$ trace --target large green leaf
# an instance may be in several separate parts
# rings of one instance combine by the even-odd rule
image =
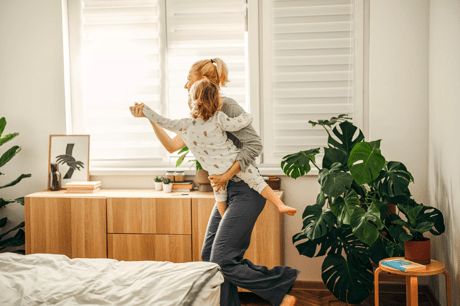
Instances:
[[[16,201],[14,200],[5,200],[1,198],[0,199],[0,208],[8,204],[13,203]]]
[[[21,147],[17,146],[13,146],[3,154],[0,158],[0,167],[4,166],[8,161],[12,159],[15,155],[21,151]]]
[[[325,235],[334,227],[335,223],[335,218],[333,214],[329,209],[323,210],[320,205],[314,204],[316,205],[307,206],[304,211],[302,216],[303,220],[303,229],[306,235],[310,239],[316,239],[321,237]]]
[[[334,199],[333,203],[331,205],[331,210],[337,218],[339,224],[350,225],[352,213],[359,207],[359,201],[358,196],[355,191],[351,189],[352,190],[348,190],[343,198],[340,196]]]
[[[11,135],[11,133],[1,138],[0,139],[0,146],[9,141],[13,139],[20,134],[18,133],[12,133]]]
[[[344,151],[338,149],[332,148],[324,147],[324,155],[322,163],[322,167],[328,169],[332,168],[331,167],[333,163],[339,162],[342,166],[343,171],[348,171],[348,161],[349,155]]]
[[[6,125],[6,121],[5,117],[2,117],[0,120],[0,138],[2,135]]]
[[[304,242],[299,244],[295,245],[300,255],[303,255],[311,258],[316,257],[324,256],[327,252],[330,247],[330,245],[333,241],[337,241],[336,237],[333,236],[333,231],[332,231],[321,237],[316,239],[309,239],[303,231],[293,236],[293,244],[299,241],[305,240]],[[338,253],[342,251],[341,247]]]
[[[346,229],[334,227],[325,235],[316,239],[310,239],[306,236],[305,232],[301,232],[293,236],[293,244],[304,240],[304,242],[296,245],[300,255],[304,255],[311,258],[322,256],[328,254],[342,254],[343,249],[345,248],[349,251],[346,253],[353,253],[359,256],[364,255],[366,246],[361,243],[352,233],[350,229]]]
[[[4,227],[7,223],[7,217],[4,217],[0,219],[0,228]]]
[[[341,254],[330,254],[325,259],[322,266],[322,278],[327,287],[334,295],[337,298],[343,302],[351,304],[358,304],[365,300],[373,289],[373,281],[374,279],[372,266],[368,260],[367,264],[348,256],[346,260]]]
[[[355,145],[363,140],[364,140],[364,135],[360,129],[358,135],[354,140],[353,137],[358,128],[351,123],[346,121],[339,125],[342,132],[338,131],[337,125],[333,130],[333,134],[337,137],[339,141],[335,140],[330,134],[328,140],[329,145],[333,147],[343,151],[349,154]]]
[[[356,183],[360,185],[368,183],[372,181],[378,177],[382,169],[385,164],[385,158],[381,155],[381,151],[377,146],[367,142],[362,142],[355,145],[350,154],[350,157],[348,161],[348,166],[350,170],[352,176]]]
[[[398,210],[399,209],[408,219],[408,215],[411,209],[415,207],[420,206],[421,205],[417,203],[412,199],[408,199],[407,201],[397,203]],[[392,203],[396,203],[397,202],[390,202]]]
[[[184,154],[179,157],[176,163],[176,167],[179,167],[181,165],[188,153],[188,152]]]
[[[319,152],[319,148],[311,149],[310,150],[302,151],[292,154],[284,156],[281,163],[281,167],[284,173],[289,176],[295,179],[306,174],[310,171],[311,167],[310,165],[310,161],[315,162],[315,157]]]
[[[1,241],[0,242],[0,247],[1,245],[0,251],[8,247],[13,247],[20,246],[25,244],[25,234],[23,230],[21,229],[19,229],[15,235],[13,236],[15,237],[8,238]]]
[[[7,188],[5,187],[13,186],[20,182],[22,179],[26,178],[31,177],[31,174],[21,174],[18,178],[11,182],[3,186],[0,186],[0,189]]]
[[[320,170],[319,177],[319,182],[321,185],[321,191],[327,195],[331,197],[335,198],[339,196],[349,189],[353,181],[353,179],[349,173],[341,171],[341,166],[339,162],[332,164],[331,169],[326,169],[324,168]]]
[[[373,203],[368,207],[367,211],[360,207],[356,209],[351,217],[351,222],[350,224],[354,234],[363,242],[370,246],[376,241],[379,235],[379,231],[383,228],[384,224],[382,222],[380,218],[380,211],[379,207]]]
[[[9,233],[17,229],[21,228],[25,226],[25,222],[22,222],[16,226],[15,227],[0,235],[0,240],[4,237]]]
[[[385,165],[384,169],[380,175],[384,180],[379,184],[379,188],[382,194],[386,196],[393,197],[404,195],[408,193],[408,187],[410,183],[414,181],[412,176],[410,172],[408,172],[406,168],[402,163],[398,162],[390,161]]]
[[[434,235],[439,235],[445,232],[445,227],[443,215],[439,210],[433,207],[428,206],[424,206],[419,216],[423,223],[424,222],[429,222],[433,223],[433,227],[429,231]]]

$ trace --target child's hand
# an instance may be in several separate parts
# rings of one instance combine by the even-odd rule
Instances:
[[[134,106],[129,107],[131,112],[132,113],[134,117],[145,117],[145,114],[144,116],[143,111],[144,103],[138,104],[136,101]]]

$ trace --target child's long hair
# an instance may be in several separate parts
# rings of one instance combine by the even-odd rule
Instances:
[[[207,79],[203,79],[198,81],[194,83],[190,90],[190,96],[192,105],[191,114],[192,119],[201,118],[206,121],[211,117],[218,111],[220,110],[222,106],[220,100],[219,87]]]

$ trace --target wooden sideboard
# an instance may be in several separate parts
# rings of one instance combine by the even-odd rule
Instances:
[[[25,196],[25,216],[26,254],[41,253],[63,254],[71,258],[111,258],[119,260],[145,260],[168,261],[177,263],[201,260],[201,250],[209,217],[215,202],[213,193],[198,192],[178,193],[166,193],[149,189],[102,189],[94,194],[82,194],[66,193],[66,190],[38,192]],[[271,268],[284,263],[283,252],[283,218],[274,205],[268,202],[258,219],[252,233],[251,244],[245,255],[246,258],[257,264]],[[283,191],[276,191],[282,199]]]

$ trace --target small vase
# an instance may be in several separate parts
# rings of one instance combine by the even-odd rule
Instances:
[[[154,182],[155,184],[155,190],[160,191],[162,190],[163,184],[162,182]]]
[[[431,263],[431,256],[430,239],[424,238],[427,240],[417,241],[405,241],[404,243],[405,259],[415,262],[420,264],[427,265]]]
[[[163,184],[163,188],[164,192],[169,193],[171,193],[172,189],[172,183],[168,183],[170,184]]]
[[[49,190],[53,191],[57,191],[61,189],[61,175],[59,171],[58,170],[58,164],[56,163],[52,163],[50,164],[51,168],[49,175]]]
[[[208,171],[202,169],[198,171],[197,171],[196,175],[195,180],[199,185],[199,189],[198,190],[202,192],[211,192],[214,190],[213,189],[208,178],[209,174]]]

